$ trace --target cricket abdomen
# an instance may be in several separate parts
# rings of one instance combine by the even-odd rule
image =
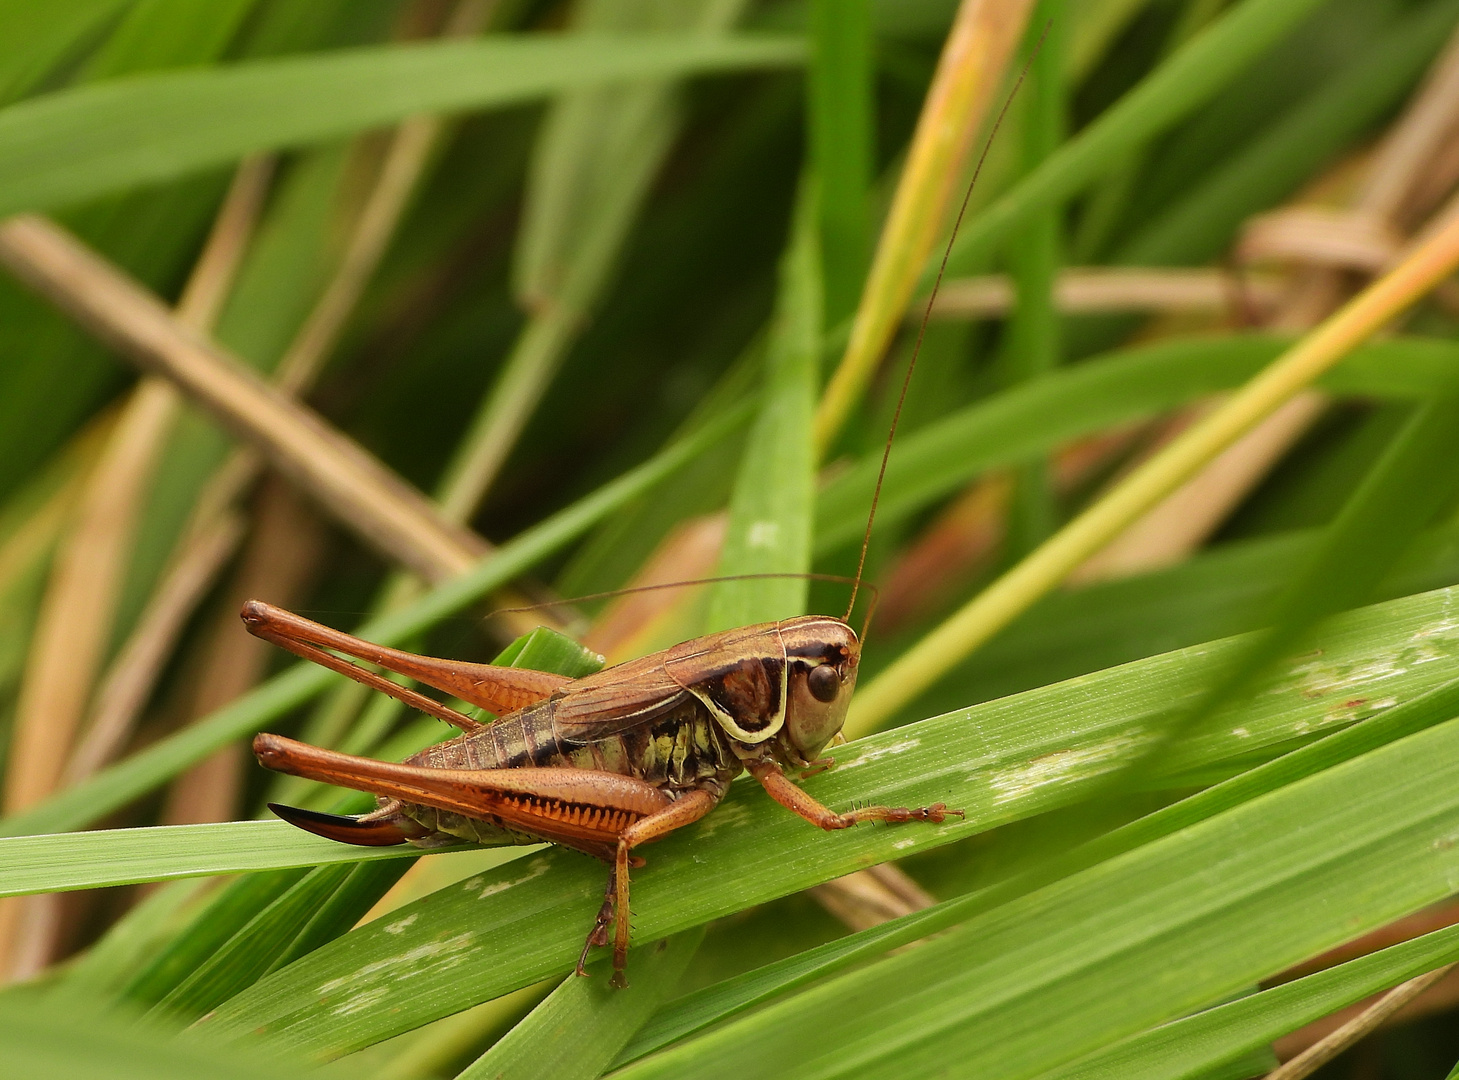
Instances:
[[[708,788],[718,797],[743,768],[718,726],[699,702],[692,699],[651,722],[595,740],[580,742],[561,739],[553,723],[554,702],[550,699],[511,713],[481,730],[427,748],[407,759],[406,764],[447,769],[500,770],[563,767],[613,773],[644,781],[671,794],[694,788]],[[507,826],[499,820],[484,820],[402,801],[398,811],[440,839],[423,841],[427,847],[448,837],[492,845],[537,843],[542,837]]]
[[[580,742],[561,739],[553,722],[554,702],[550,699],[505,716],[480,731],[434,745],[407,759],[408,764],[457,769],[511,769],[541,767],[568,767],[607,772],[638,778],[670,792],[716,784],[726,785],[742,768],[721,730],[701,703],[691,698],[672,711],[646,724],[594,740]]]

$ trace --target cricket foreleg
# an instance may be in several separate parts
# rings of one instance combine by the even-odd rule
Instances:
[[[774,800],[804,819],[828,831],[844,829],[864,821],[883,821],[891,823],[918,821],[942,822],[949,816],[964,817],[964,811],[948,809],[943,802],[920,808],[896,808],[881,806],[868,806],[844,813],[834,811],[822,804],[790,780],[775,762],[767,760],[749,765],[749,771]]]
[[[631,856],[632,849],[638,845],[649,842],[700,819],[712,810],[719,800],[719,795],[703,789],[693,789],[682,794],[670,805],[640,820],[619,835],[615,865],[610,877],[610,886],[614,891],[615,926],[612,986],[626,987],[626,962],[630,933],[629,869],[634,863],[643,864]],[[605,908],[610,906],[605,898]]]

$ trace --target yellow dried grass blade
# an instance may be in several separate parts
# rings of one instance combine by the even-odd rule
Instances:
[[[1026,22],[1032,0],[963,0],[939,61],[867,278],[845,353],[824,392],[815,417],[815,443],[823,456],[864,390],[901,319],[942,224],[968,150]]]

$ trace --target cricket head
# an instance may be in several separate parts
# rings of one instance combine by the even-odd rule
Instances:
[[[857,634],[845,621],[827,616],[805,616],[781,622],[779,629],[788,668],[786,714],[781,739],[802,765],[816,760],[835,736],[841,731],[856,682],[861,647]]]

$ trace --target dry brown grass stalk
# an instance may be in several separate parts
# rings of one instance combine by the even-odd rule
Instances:
[[[937,901],[895,864],[880,864],[813,887],[807,892],[830,913],[854,931],[868,929],[893,919],[931,906]]]
[[[1272,310],[1279,297],[1276,282],[1266,277],[1239,276],[1223,270],[1195,268],[1070,267],[1061,271],[1055,289],[1055,303],[1063,314],[1200,314],[1243,318],[1253,309],[1259,312]],[[968,319],[1001,318],[1013,310],[1016,302],[1013,284],[1007,275],[997,274],[945,281],[931,307],[933,319]],[[914,304],[907,317],[920,319],[921,311]]]
[[[864,391],[898,328],[936,240],[947,225],[948,212],[974,138],[1027,23],[1032,4],[1029,0],[963,0],[942,50],[872,262],[843,357],[823,393],[815,418],[817,447],[823,456]]]
[[[435,582],[462,572],[490,551],[489,545],[468,530],[445,519],[423,495],[316,414],[268,384],[224,349],[183,327],[153,295],[50,221],[23,215],[0,225],[0,257],[14,273],[86,328],[142,368],[168,379],[236,435],[257,446],[272,464],[379,551]]]

